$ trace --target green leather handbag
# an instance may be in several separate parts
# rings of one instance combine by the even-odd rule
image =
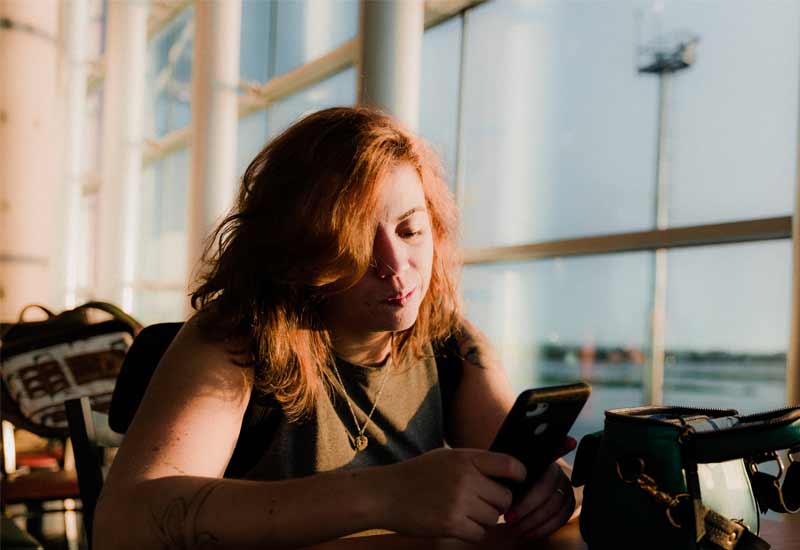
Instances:
[[[733,410],[656,406],[606,411],[604,430],[583,437],[577,450],[572,485],[585,487],[580,522],[582,536],[592,549],[659,548],[674,550],[760,550],[769,548],[769,543],[758,537],[760,513],[770,510],[784,514],[800,511],[800,407],[790,408],[744,416]],[[777,476],[758,469],[759,465],[773,460],[778,466]],[[784,467],[780,450],[788,450],[788,467]]]

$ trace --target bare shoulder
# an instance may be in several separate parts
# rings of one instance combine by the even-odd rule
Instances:
[[[190,319],[183,326],[167,350],[155,371],[110,473],[108,481],[125,483],[169,475],[196,475],[214,477],[221,476],[234,449],[253,384],[253,368],[241,366],[225,341],[207,337],[195,319]]]
[[[164,355],[157,369],[151,384],[155,392],[163,386],[170,391],[174,391],[176,385],[186,389],[191,394],[198,394],[211,397],[215,395],[226,401],[248,399],[253,380],[253,368],[246,366],[246,357],[237,354],[234,347],[228,341],[209,337],[208,333],[200,325],[195,316],[183,325]]]

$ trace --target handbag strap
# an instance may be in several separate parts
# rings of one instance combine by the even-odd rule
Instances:
[[[32,308],[36,308],[42,311],[47,314],[48,318],[56,317],[56,314],[46,307],[42,305],[38,304],[29,304],[22,309],[19,315],[17,323],[21,323],[24,322],[24,316],[27,311]]]
[[[768,453],[764,457],[752,458],[747,461],[748,471],[753,489],[760,509],[762,513],[771,510],[780,513],[797,513],[800,509],[800,462],[795,460],[794,455],[800,453],[800,444],[797,447],[789,450],[788,456],[790,462],[788,468],[784,468],[783,461],[777,452]],[[778,474],[774,475],[758,470],[758,464],[773,460],[778,464]],[[781,484],[780,477],[784,477]]]
[[[140,322],[122,309],[115,305],[107,302],[97,301],[90,301],[79,306],[74,310],[94,309],[106,312],[116,319],[124,322],[130,326],[134,331],[134,336],[142,330],[143,326]]]

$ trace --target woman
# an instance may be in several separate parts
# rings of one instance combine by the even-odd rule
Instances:
[[[482,541],[503,513],[518,536],[539,537],[553,531],[569,519],[575,505],[570,483],[556,464],[516,503],[500,480],[524,480],[524,466],[510,456],[486,451],[515,397],[484,336],[459,316],[455,209],[434,155],[416,138],[385,115],[363,108],[333,108],[310,115],[287,130],[260,152],[245,172],[236,207],[218,228],[192,300],[198,313],[186,323],[162,359],[109,474],[95,515],[96,548],[295,547],[376,527],[411,535]],[[455,337],[464,364],[455,392],[442,398],[437,383],[438,348]],[[260,451],[234,452],[244,417],[258,403],[269,403],[271,428],[259,434]],[[232,462],[238,463],[235,479],[230,479]]]

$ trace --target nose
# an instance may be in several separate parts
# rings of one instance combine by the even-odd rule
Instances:
[[[406,243],[400,237],[379,229],[374,242],[373,251],[373,258],[375,270],[379,278],[383,279],[398,276],[410,267],[409,256]]]

